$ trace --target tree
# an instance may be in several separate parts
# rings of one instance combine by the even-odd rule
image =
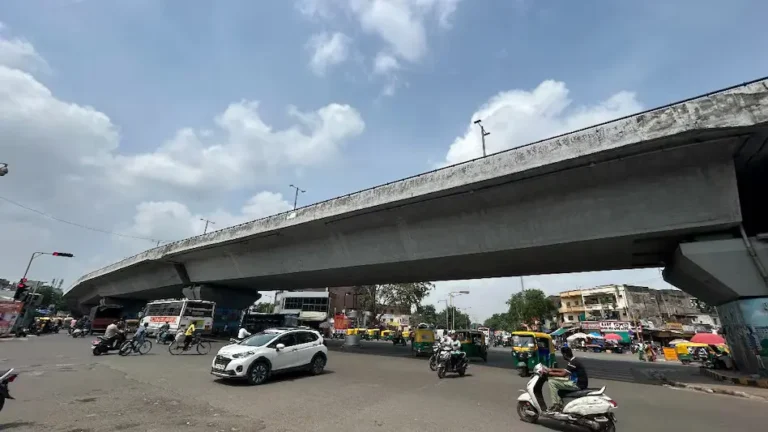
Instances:
[[[38,288],[36,292],[42,295],[41,307],[46,308],[52,304],[57,311],[66,311],[69,309],[67,303],[63,298],[63,294],[62,290],[53,287],[48,285],[43,285]]]
[[[260,313],[273,313],[274,309],[274,304],[270,303],[256,303],[254,306],[255,312]]]
[[[512,318],[509,313],[505,312],[506,313],[499,313],[493,314],[490,318],[486,319],[483,325],[493,330],[513,331],[517,329],[518,323],[514,320]]]
[[[545,319],[549,319],[556,313],[557,309],[553,302],[548,298],[543,291],[536,289],[529,289],[524,291],[513,294],[507,302],[509,308],[508,315],[511,322],[515,322],[532,327],[538,327]]]
[[[361,286],[357,288],[358,302],[359,306],[362,310],[371,312],[374,319],[374,323],[378,323],[386,308],[390,308],[395,309],[403,313],[410,314],[414,308],[418,311],[422,301],[435,286],[429,282],[417,282],[415,283],[409,283]]]
[[[452,323],[454,329],[466,329],[471,324],[469,316],[456,307],[449,307],[437,313],[437,321],[436,325],[439,327],[445,327],[450,328]]]
[[[417,307],[416,313],[411,316],[411,326],[415,326],[421,323],[429,324],[435,326],[439,324],[439,320],[436,309],[434,305],[421,305]]]

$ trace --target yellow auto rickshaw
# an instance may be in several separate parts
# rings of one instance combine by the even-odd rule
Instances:
[[[715,354],[711,347],[708,344],[688,342],[686,343],[679,343],[675,345],[675,351],[679,360],[680,360],[682,364],[689,364],[692,362],[700,362],[704,364],[713,361]]]
[[[365,334],[364,333],[363,339],[370,340],[378,340],[380,335],[380,330],[378,329],[368,329]]]
[[[487,362],[487,347],[484,333],[476,330],[457,330],[453,333],[457,334],[457,338],[461,343],[461,350],[466,353],[467,358],[479,358],[486,362]]]
[[[556,367],[556,351],[551,336],[545,333],[522,331],[512,332],[512,354],[514,366],[517,368],[521,377],[528,377],[536,365],[540,363],[547,367]]]
[[[411,345],[411,352],[414,357],[422,354],[430,354],[431,356],[433,346],[436,340],[434,331],[430,329],[419,328],[412,331],[413,335],[413,341]]]
[[[380,332],[380,336],[382,340],[390,341],[392,338],[393,333],[392,330],[383,330]]]
[[[367,329],[359,328],[348,328],[346,332],[347,335],[361,335],[361,336],[365,333]]]

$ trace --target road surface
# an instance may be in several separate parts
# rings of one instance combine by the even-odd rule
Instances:
[[[531,425],[519,422],[514,408],[519,389],[527,382],[502,364],[506,351],[492,352],[490,365],[473,364],[466,377],[440,380],[428,368],[425,359],[408,358],[408,348],[396,348],[384,343],[368,344],[357,353],[331,349],[327,373],[314,377],[298,374],[286,376],[257,387],[219,381],[209,374],[210,362],[219,345],[208,355],[169,356],[166,346],[155,346],[149,356],[91,356],[89,338],[74,340],[63,334],[0,343],[0,368],[15,367],[24,372],[10,389],[18,400],[8,401],[0,416],[0,431],[92,432],[113,431],[275,431],[397,431],[446,432],[476,430],[491,431],[516,431],[577,430],[550,423]],[[606,392],[618,402],[618,431],[675,430],[715,431],[732,430],[763,430],[767,402],[693,392],[630,382],[634,373],[619,372],[614,380],[601,377],[591,379],[591,386],[607,386]],[[610,362],[620,371],[635,364],[627,358]]]

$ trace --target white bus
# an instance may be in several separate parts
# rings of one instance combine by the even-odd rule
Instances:
[[[216,303],[211,301],[180,299],[150,301],[144,309],[140,324],[149,323],[147,331],[150,335],[155,334],[164,323],[169,323],[171,332],[176,332],[179,328],[184,329],[188,326],[190,322],[194,322],[198,332],[207,333],[211,333]]]

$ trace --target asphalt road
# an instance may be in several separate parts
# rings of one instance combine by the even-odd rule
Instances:
[[[0,343],[0,368],[15,367],[24,372],[10,389],[18,400],[8,401],[0,416],[0,431],[98,432],[105,431],[334,431],[344,430],[367,431],[514,431],[577,430],[550,423],[531,425],[521,423],[514,410],[515,400],[526,381],[504,366],[507,351],[493,351],[488,365],[474,363],[466,377],[440,380],[428,369],[425,359],[409,358],[408,350],[383,343],[369,343],[357,352],[331,349],[327,373],[314,377],[297,374],[283,377],[258,387],[219,381],[209,374],[210,362],[218,346],[207,356],[194,355],[170,356],[165,346],[155,346],[149,355],[124,357],[113,355],[94,357],[89,351],[90,339],[73,340],[62,334]],[[628,359],[590,359],[589,370],[596,361],[614,364],[616,381],[596,369],[591,371],[591,386],[607,386],[606,393],[619,403],[617,414],[620,431],[676,430],[719,431],[728,429],[763,430],[765,402],[679,390],[632,382],[632,369],[645,367]],[[658,363],[653,368],[674,367]]]

